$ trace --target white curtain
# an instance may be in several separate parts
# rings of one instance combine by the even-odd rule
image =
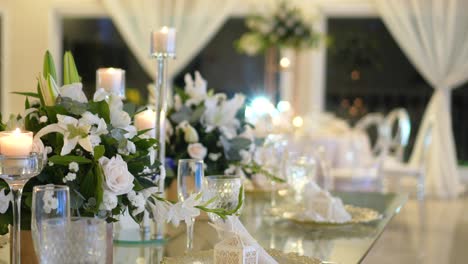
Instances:
[[[224,0],[220,1],[206,0],[102,0],[103,4],[128,46],[144,69],[153,79],[156,69],[155,62],[151,60],[149,55],[150,47],[150,34],[151,30],[158,30],[164,26],[168,26],[175,27],[177,32],[176,51],[176,60],[170,61],[168,72],[169,79],[171,79],[191,61],[211,38],[217,32],[231,12],[235,0]]]
[[[376,0],[377,7],[384,22],[406,55],[421,74],[434,87],[434,93],[427,107],[410,161],[414,163],[422,157],[424,135],[427,129],[432,125],[432,140],[429,146],[426,164],[426,193],[442,198],[456,197],[462,189],[457,168],[457,160],[455,151],[450,108],[450,96],[453,89],[468,80],[468,17],[465,12],[468,8],[468,1],[464,0]]]

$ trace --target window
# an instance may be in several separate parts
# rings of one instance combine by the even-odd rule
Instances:
[[[328,18],[328,32],[330,39],[330,45],[327,50],[326,101],[326,107],[327,111],[335,112],[341,117],[354,122],[369,112],[382,112],[387,113],[396,107],[403,107],[407,109],[411,119],[412,127],[410,143],[410,149],[413,144],[426,106],[432,94],[432,89],[425,81],[408,60],[399,47],[380,19],[376,18]],[[406,156],[411,152],[408,148]]]
[[[110,19],[106,18],[92,19],[87,18],[83,19],[68,18],[63,20],[63,47],[65,51],[70,50],[74,54],[78,70],[84,82],[84,89],[88,97],[92,96],[95,90],[96,70],[101,67],[114,67],[121,68],[126,70],[126,82],[127,90],[136,89],[141,92],[138,97],[141,103],[146,103],[147,93],[147,86],[152,80],[146,73],[140,65],[127,46]]]
[[[198,70],[208,82],[208,89],[213,88],[217,92],[227,93],[229,95],[240,92],[245,94],[249,97],[259,94],[263,92],[264,55],[252,56],[242,55],[235,50],[234,41],[240,37],[247,29],[243,18],[231,18],[225,23],[217,33],[191,62],[175,79],[175,85],[179,87],[184,87],[184,83],[183,78],[186,73],[191,73]]]

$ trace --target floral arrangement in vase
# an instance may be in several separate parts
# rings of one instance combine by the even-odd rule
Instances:
[[[246,20],[246,25],[249,31],[243,34],[235,43],[237,50],[242,53],[252,56],[265,51],[271,47],[299,49],[309,48],[317,45],[319,39],[319,35],[313,31],[311,24],[304,19],[299,9],[288,6],[286,1],[282,1],[274,12],[268,16],[264,16],[257,14],[249,16]]]
[[[177,224],[181,221],[198,215],[200,210],[213,212],[223,216],[234,213],[214,208],[208,209],[199,195],[178,203],[173,203],[159,197],[155,179],[165,172],[156,159],[156,152],[158,148],[157,140],[145,135],[146,130],[138,131],[133,124],[133,116],[137,114],[136,107],[129,107],[124,104],[119,96],[108,92],[101,88],[97,90],[90,101],[83,92],[80,76],[76,68],[72,54],[68,52],[64,54],[63,87],[57,84],[57,76],[52,56],[48,51],[45,55],[43,73],[38,76],[37,93],[16,93],[26,96],[24,114],[12,117],[6,124],[0,123],[0,130],[11,129],[17,127],[34,132],[33,151],[43,154],[48,161],[42,172],[27,183],[23,192],[22,223],[23,229],[30,229],[32,186],[50,184],[67,185],[70,189],[72,214],[77,215],[103,218],[110,222],[114,222],[127,210],[136,222],[141,222],[146,209],[155,220],[170,222]],[[9,205],[11,195],[5,182],[0,181],[0,234],[6,234],[12,219],[12,209]],[[54,209],[54,201],[50,200],[50,209]]]
[[[166,154],[167,160],[166,168],[168,168],[167,176],[169,180],[175,176],[174,170],[179,159],[193,158],[203,160],[206,165],[205,175],[217,175],[224,174],[231,175],[236,174],[245,178],[255,174],[262,174],[273,180],[282,181],[260,165],[254,158],[256,144],[260,140],[255,137],[252,125],[245,121],[245,96],[241,94],[235,94],[232,98],[228,98],[226,94],[207,91],[207,82],[202,77],[199,72],[195,72],[194,78],[189,74],[185,74],[185,89],[176,89],[173,105],[168,111],[168,121]]]

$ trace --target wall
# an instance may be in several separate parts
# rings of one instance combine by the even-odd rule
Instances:
[[[0,108],[4,118],[13,113],[21,113],[24,109],[24,96],[10,94],[14,91],[27,92],[35,91],[36,87],[36,79],[40,71],[42,71],[42,60],[45,51],[49,49],[53,54],[56,60],[61,57],[62,51],[60,46],[61,40],[60,18],[64,15],[71,16],[82,14],[91,16],[102,14],[102,8],[97,0],[0,0],[0,13],[3,19],[2,40],[2,70],[1,97]]]

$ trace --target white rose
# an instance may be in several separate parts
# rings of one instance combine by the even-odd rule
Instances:
[[[187,150],[190,157],[194,159],[198,159],[203,160],[207,154],[207,149],[200,143],[194,143],[188,145]]]
[[[82,89],[82,83],[74,83],[66,85],[65,85],[59,88],[59,92],[60,96],[65,97],[71,98],[72,100],[77,101],[83,103],[87,103],[88,101]]]
[[[100,158],[99,162],[102,166],[104,172],[105,180],[105,188],[111,192],[115,195],[120,195],[125,194],[131,191],[134,187],[133,180],[134,182],[134,177],[128,170],[127,164],[119,154],[109,160],[108,158],[104,157]]]
[[[124,129],[130,125],[131,121],[131,119],[128,113],[122,110],[112,109],[110,114],[111,124],[116,128],[120,128]]]

